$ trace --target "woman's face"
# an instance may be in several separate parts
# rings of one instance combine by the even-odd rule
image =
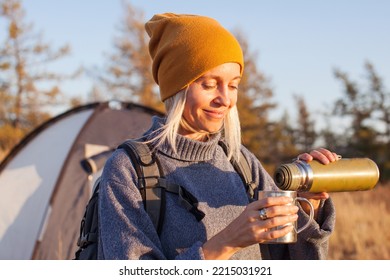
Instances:
[[[197,139],[197,132],[207,132],[212,133],[217,131],[223,126],[224,118],[232,107],[236,105],[237,100],[238,86],[241,78],[240,71],[240,65],[236,63],[226,63],[212,69],[189,85],[183,116],[185,120],[195,132],[187,130],[181,126],[179,133],[190,138]]]

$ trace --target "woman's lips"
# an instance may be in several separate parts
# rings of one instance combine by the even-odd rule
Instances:
[[[224,118],[225,114],[225,111],[221,111],[209,110],[204,110],[206,114],[214,118],[218,118],[219,119]]]

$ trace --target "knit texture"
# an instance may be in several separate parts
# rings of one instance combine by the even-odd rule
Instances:
[[[167,193],[165,218],[160,237],[158,236],[150,218],[144,209],[140,194],[136,186],[137,176],[133,166],[123,150],[117,150],[108,161],[103,171],[99,199],[99,218],[100,234],[98,259],[204,259],[202,248],[204,243],[223,229],[242,213],[245,207],[249,203],[243,183],[226,156],[223,150],[217,143],[221,136],[217,133],[207,142],[200,142],[178,135],[177,140],[178,154],[175,154],[168,144],[157,148],[160,163],[168,181],[181,185],[198,199],[199,203],[198,208],[206,214],[200,222],[180,204],[176,194]],[[329,199],[323,202],[318,223],[313,221],[310,226],[299,234],[297,243],[288,245],[270,245],[271,256],[276,259],[326,259],[328,239],[333,229],[335,220],[335,214],[332,201]],[[260,189],[277,189],[272,179],[266,172],[254,155],[242,146],[244,153],[250,164],[253,178]],[[232,259],[262,259],[258,243],[241,250],[233,255]],[[153,121],[153,125],[149,132],[155,131],[165,120],[155,117]],[[308,216],[300,209],[298,224],[306,223]]]
[[[169,13],[155,15],[145,25],[146,30],[150,37],[149,50],[153,62],[152,69],[154,79],[160,88],[160,93],[162,101],[174,95],[182,89],[198,78],[204,73],[224,63],[233,62],[240,64],[242,74],[244,66],[243,54],[240,46],[235,37],[215,20],[209,17],[193,15],[182,15]]]

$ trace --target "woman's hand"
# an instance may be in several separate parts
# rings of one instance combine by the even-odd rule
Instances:
[[[248,205],[243,212],[224,229],[209,240],[202,247],[205,259],[229,259],[233,254],[241,249],[257,243],[262,243],[269,240],[281,237],[293,230],[293,225],[286,226],[279,229],[270,229],[293,222],[298,219],[298,207],[292,204],[292,198],[286,197],[268,197],[253,202]],[[298,156],[299,159],[309,162],[315,159],[324,164],[328,164],[339,159],[338,155],[325,149],[321,148],[307,153],[303,153]],[[318,193],[300,192],[299,195],[310,200],[315,208],[315,214],[317,213],[321,199],[326,199],[330,196],[326,192]],[[260,209],[266,209],[266,219],[260,219]],[[310,209],[306,204],[302,203],[302,208],[309,213]]]
[[[297,157],[297,159],[302,160],[309,162],[315,159],[326,165],[332,162],[336,161],[340,159],[340,156],[335,153],[328,150],[324,148],[321,148],[313,150],[309,153],[305,153],[301,154]]]
[[[339,160],[341,157],[335,153],[328,150],[324,148],[318,148],[320,149],[313,150],[309,153],[304,153],[299,155],[296,159],[303,160],[309,162],[313,160],[317,160],[323,164],[328,164],[335,161]],[[298,195],[307,199],[311,202],[314,208],[314,219],[317,218],[319,206],[322,199],[328,199],[330,195],[326,192],[315,193],[307,192],[299,192]],[[302,208],[308,215],[310,212],[310,206],[305,203],[301,203]]]
[[[248,205],[243,212],[224,229],[209,240],[203,246],[203,252],[206,259],[229,259],[233,254],[241,249],[257,243],[262,243],[269,240],[284,236],[293,229],[292,225],[286,226],[279,230],[271,229],[277,226],[285,225],[296,221],[298,217],[297,213],[299,208],[292,203],[292,198],[286,197],[268,197],[253,202]],[[266,213],[266,219],[261,219],[259,209],[265,209]]]

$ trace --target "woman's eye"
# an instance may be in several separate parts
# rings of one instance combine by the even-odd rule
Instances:
[[[215,89],[216,87],[216,85],[214,84],[203,84],[203,88],[207,90]]]

